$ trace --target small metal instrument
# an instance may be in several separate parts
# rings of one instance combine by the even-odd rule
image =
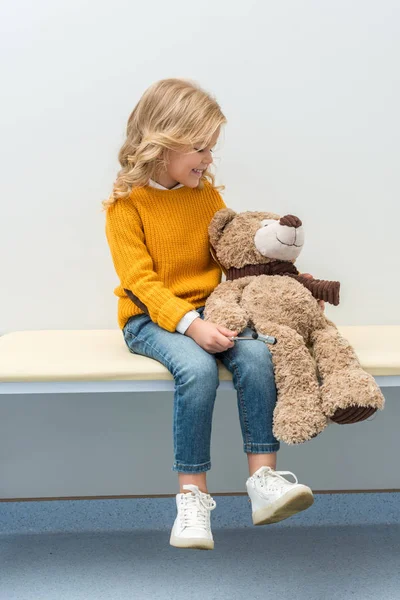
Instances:
[[[232,336],[227,338],[234,342],[244,340],[258,340],[263,342],[269,344],[273,345],[277,343],[277,339],[275,337],[271,336],[265,336],[256,332],[255,332],[250,336],[241,336],[243,337],[236,336]]]

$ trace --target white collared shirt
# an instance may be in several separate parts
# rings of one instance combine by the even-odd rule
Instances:
[[[167,188],[163,186],[157,182],[151,179],[149,179],[148,184],[149,185],[158,189],[169,190],[174,190],[184,186],[180,183],[179,182],[172,188]]]
[[[200,316],[196,310],[191,310],[186,313],[181,319],[178,323],[176,327],[176,331],[182,334],[184,334],[187,329],[196,318],[200,318]],[[151,179],[149,179],[148,184],[150,186],[159,189],[170,191],[183,187],[184,184],[178,183],[172,188],[167,188],[158,183]]]

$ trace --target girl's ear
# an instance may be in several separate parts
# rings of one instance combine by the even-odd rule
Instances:
[[[167,167],[169,155],[168,154],[168,149],[164,148],[163,148],[160,154],[157,158],[154,164],[154,167],[153,172],[154,176],[153,178],[157,176],[159,174],[164,172]]]
[[[168,148],[163,148],[161,153],[159,157],[160,162],[163,162],[168,163],[170,155],[170,152]]]

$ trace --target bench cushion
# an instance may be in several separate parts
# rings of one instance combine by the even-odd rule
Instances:
[[[67,381],[165,380],[173,379],[172,375],[165,366],[153,359],[130,353],[125,343],[120,329],[111,330],[59,330],[19,331],[6,334],[0,338],[0,382]],[[353,346],[364,369],[374,376],[400,375],[400,326],[340,326],[339,330]],[[218,360],[220,381],[231,380],[231,374]],[[244,343],[262,343],[249,341]]]

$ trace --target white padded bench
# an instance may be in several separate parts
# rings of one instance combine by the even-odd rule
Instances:
[[[119,329],[111,330],[55,330],[19,331],[5,334],[0,339],[0,394],[17,394],[44,393],[169,391],[174,389],[173,376],[164,365],[150,358],[130,353],[123,340],[122,333]],[[364,369],[374,376],[380,387],[400,387],[400,326],[340,326],[339,330],[353,346]],[[219,360],[220,389],[234,389],[231,374]],[[263,343],[250,341],[244,343]]]

